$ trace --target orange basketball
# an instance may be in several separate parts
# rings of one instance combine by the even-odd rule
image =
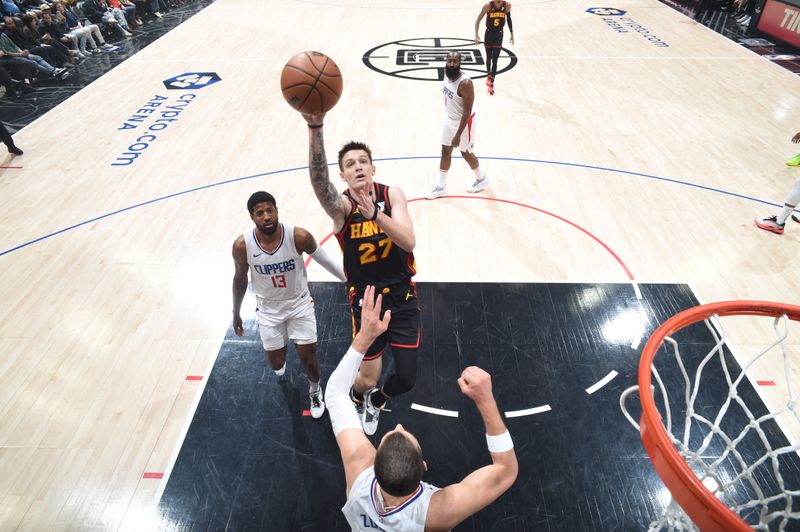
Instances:
[[[338,101],[342,91],[343,82],[340,70],[333,60],[321,52],[307,51],[296,55],[287,62],[281,74],[280,82],[283,95],[287,102],[295,109],[303,113],[315,114],[330,111]]]

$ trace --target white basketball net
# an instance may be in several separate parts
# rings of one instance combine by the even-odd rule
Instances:
[[[798,375],[787,351],[790,320],[785,316],[775,318],[773,325],[775,341],[747,362],[741,370],[724,351],[725,334],[718,315],[704,321],[715,342],[714,348],[697,364],[693,377],[687,369],[678,342],[666,336],[655,360],[661,367],[667,358],[660,350],[670,351],[684,384],[683,397],[673,397],[672,402],[654,363],[651,367],[653,377],[661,396],[660,413],[670,440],[707,489],[756,530],[797,530],[800,524],[800,486],[786,486],[781,470],[781,457],[795,459],[793,463],[798,464],[797,456],[785,456],[800,450],[800,445],[788,445],[773,449],[764,424],[774,424],[779,416],[789,415],[799,422],[798,409],[798,388],[793,381]],[[739,386],[756,363],[769,355],[771,362],[779,353],[783,361],[783,380],[775,383],[787,391],[789,400],[776,411],[762,415],[755,414],[739,395]],[[698,530],[694,524],[673,498],[659,519],[651,523],[649,530]],[[708,396],[703,396],[701,384],[712,376],[718,380],[720,369],[728,386],[728,397],[715,397],[710,408]],[[627,397],[639,387],[635,386],[624,391],[619,401],[624,415],[638,431],[639,426],[629,413],[625,404]],[[673,431],[672,407],[678,407],[685,412],[676,412],[676,425],[683,415],[683,423]],[[738,419],[744,420],[743,413],[749,421],[730,426],[734,410]],[[771,367],[772,375],[779,373],[778,368]],[[758,452],[753,452],[754,441],[758,446]]]

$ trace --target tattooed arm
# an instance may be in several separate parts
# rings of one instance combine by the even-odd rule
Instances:
[[[349,211],[349,206],[346,199],[338,193],[330,178],[324,146],[323,128],[322,126],[324,114],[302,114],[309,125],[309,168],[311,183],[318,200],[327,214],[334,220],[334,230],[338,231],[344,224],[346,215]]]

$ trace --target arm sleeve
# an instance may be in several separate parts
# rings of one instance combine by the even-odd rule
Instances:
[[[349,395],[349,389],[353,384],[364,355],[350,347],[329,378],[325,394],[326,406],[328,410],[335,437],[343,430],[351,428],[362,430],[362,426]]]
[[[341,265],[335,263],[325,251],[318,245],[316,250],[309,255],[315,259],[315,260],[329,272],[341,281],[346,281]]]
[[[511,13],[509,11],[506,16],[507,21],[510,32],[514,33],[513,32],[513,26],[511,17]]]

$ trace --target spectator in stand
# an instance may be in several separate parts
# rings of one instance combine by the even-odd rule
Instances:
[[[78,57],[77,51],[72,51],[64,44],[49,34],[43,36],[39,31],[37,17],[30,13],[26,13],[22,18],[23,26],[23,32],[29,41],[36,43],[37,46],[48,46],[53,49],[56,59],[56,64],[59,66],[74,65],[73,56]]]
[[[38,12],[42,0],[15,0],[18,6],[25,12]]]
[[[144,22],[157,19],[162,17],[161,10],[161,5],[159,0],[132,0],[135,5],[138,18]]]
[[[117,21],[120,26],[124,31],[128,33],[125,37],[130,37],[131,35],[129,26],[123,10],[118,8],[114,8],[109,4],[108,0],[97,0],[99,3],[105,10],[106,17],[108,18],[110,12],[110,17]]]
[[[135,5],[128,3],[124,3],[119,0],[107,0],[109,7],[116,12],[118,11],[123,13],[127,25],[126,29],[134,28],[138,27]]]
[[[13,79],[6,69],[0,63],[0,83],[5,89],[7,98],[15,98],[24,93],[28,93],[35,92],[35,89],[23,82]]]
[[[101,46],[103,51],[109,52],[117,48],[106,43],[98,25],[94,24],[89,24],[85,25],[81,23],[80,18],[73,9],[67,7],[62,0],[56,0],[54,5],[56,10],[57,23],[64,26],[61,32],[77,37],[80,46],[81,39],[84,41],[84,47],[88,46],[88,50],[92,53],[101,53]]]
[[[0,0],[0,10],[3,16],[21,16],[23,12],[16,3],[12,0]]]
[[[733,4],[736,11],[734,18],[738,25],[745,29],[749,26],[754,8],[754,0],[735,0]]]
[[[66,78],[68,74],[65,69],[54,67],[39,56],[31,53],[16,46],[12,40],[4,33],[0,33],[0,59],[5,67],[27,68],[35,72],[51,77]]]
[[[52,65],[61,66],[58,62],[56,52],[51,46],[45,45],[40,45],[27,34],[23,32],[22,28],[17,26],[16,21],[13,17],[8,16],[4,17],[5,27],[4,33],[20,50],[24,50],[42,58],[48,63]]]
[[[116,14],[107,4],[104,0],[85,0],[82,6],[83,11],[86,17],[94,24],[98,25],[101,29],[105,27],[119,33],[127,39],[133,35],[126,29],[127,25],[124,14],[118,10]]]
[[[53,40],[59,43],[63,46],[69,49],[70,54],[79,58],[83,59],[89,55],[85,48],[85,38],[83,43],[84,47],[82,51],[79,47],[77,39],[73,39],[63,33],[53,19],[50,6],[44,5],[42,8],[42,17],[38,24],[37,29],[43,40],[47,41],[49,39]]]

